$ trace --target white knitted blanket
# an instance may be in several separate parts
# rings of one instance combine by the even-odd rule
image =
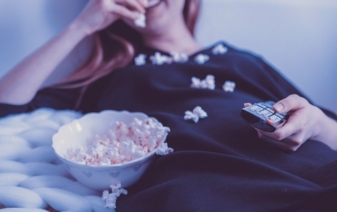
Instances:
[[[81,116],[81,114],[73,111],[56,111],[51,109],[43,108],[30,113],[26,113],[17,115],[13,115],[0,119],[0,212],[44,212],[49,211],[94,212],[110,212],[116,210],[103,207],[105,204],[101,197],[101,191],[95,191],[81,184],[71,177],[62,163],[57,158],[51,146],[52,140],[52,135],[57,132],[59,127]]]

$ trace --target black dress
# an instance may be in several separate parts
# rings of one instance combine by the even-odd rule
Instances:
[[[167,139],[169,146],[176,150],[171,154],[158,158],[136,185],[128,188],[129,194],[118,199],[117,204],[118,211],[190,212],[211,211],[294,211],[299,210],[326,211],[333,206],[336,212],[337,192],[334,185],[337,185],[337,153],[321,142],[309,140],[293,153],[286,152],[267,144],[259,139],[256,132],[240,116],[240,111],[246,101],[252,103],[269,100],[277,101],[294,93],[304,96],[282,76],[259,57],[251,53],[235,49],[222,41],[190,56],[188,61],[159,65],[151,64],[150,56],[158,52],[165,56],[170,54],[149,48],[142,48],[140,52],[146,55],[146,64],[139,65],[133,64],[118,70],[89,86],[79,109],[84,113],[109,109],[118,110],[139,111],[156,118],[171,129]],[[68,90],[48,88],[40,91],[30,104],[18,106],[0,104],[1,115],[29,111],[41,107],[51,107],[57,109],[74,109],[76,97],[79,93],[79,89]],[[191,77],[203,79],[208,75],[213,75],[215,79],[215,90],[191,88]],[[192,109],[199,105],[207,112],[208,117],[196,123],[184,119],[184,112]],[[222,87],[227,80],[237,83],[234,92],[225,92]],[[210,59],[203,64],[198,64],[194,59],[201,54]],[[227,50],[220,54],[214,54],[213,49],[220,44]],[[328,115],[337,120],[333,113],[323,110]]]

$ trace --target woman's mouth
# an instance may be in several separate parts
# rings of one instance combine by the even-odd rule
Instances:
[[[148,0],[148,4],[147,9],[154,7],[161,3],[163,0]]]

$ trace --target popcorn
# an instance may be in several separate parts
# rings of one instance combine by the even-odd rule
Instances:
[[[194,88],[209,89],[214,90],[215,88],[215,80],[213,75],[207,75],[205,79],[203,80],[198,79],[200,78],[192,77],[191,80],[192,82],[191,87]]]
[[[107,165],[120,164],[140,158],[154,151],[155,149],[161,147],[159,153],[166,152],[172,152],[172,149],[164,149],[162,146],[167,135],[170,130],[168,127],[165,127],[154,119],[150,118],[142,120],[135,118],[132,123],[128,125],[122,122],[116,121],[111,129],[107,133],[107,135],[96,135],[94,139],[88,142],[86,146],[68,149],[66,153],[65,158],[77,163],[82,164],[98,166],[103,165]]]
[[[136,57],[135,57],[134,61],[137,66],[140,66],[146,64],[146,57],[148,57],[144,54],[140,54]]]
[[[219,44],[212,49],[212,53],[215,55],[221,54],[225,54],[228,50],[229,49],[222,44]]]
[[[102,199],[105,200],[109,198],[109,191],[108,190],[104,190],[102,194]]]
[[[170,53],[172,57],[174,62],[183,63],[183,62],[187,62],[189,58],[189,56],[187,54],[175,52],[172,52]]]
[[[184,121],[185,120],[193,120],[196,124],[199,120],[199,116],[198,115],[193,113],[194,112],[189,111],[185,111]]]
[[[122,194],[127,195],[128,191],[122,188],[121,189],[121,185],[120,183],[116,185],[111,185],[110,188],[112,189],[112,193],[116,195],[118,197]]]
[[[160,52],[156,52],[155,54],[150,57],[150,59],[152,62],[152,64],[158,65],[162,65],[166,63],[169,64],[173,62],[182,63],[187,62],[189,58],[189,57],[187,54],[175,52],[171,52],[170,54],[171,56],[162,55]],[[136,65],[138,66],[146,64],[146,57],[148,57],[144,54],[139,54],[134,60]]]
[[[145,14],[140,14],[138,18],[134,21],[134,23],[137,27],[144,28],[146,27],[146,18]]]
[[[193,111],[194,114],[198,115],[199,118],[206,118],[207,117],[207,113],[199,106],[198,106],[194,108]]]
[[[185,120],[191,120],[195,122],[196,123],[198,122],[200,118],[206,118],[208,116],[206,112],[199,106],[198,106],[194,108],[192,112],[190,111],[185,111],[184,121]]]
[[[112,195],[110,196],[105,201],[105,207],[108,208],[116,208],[116,205],[117,197]]]
[[[235,86],[236,88],[236,83],[231,81],[226,81],[223,86],[223,90],[226,92],[234,92]]]
[[[163,65],[165,63],[172,63],[173,59],[172,58],[165,55],[160,54],[162,53],[156,52],[155,55],[151,56],[150,59],[151,60],[153,64],[158,65]]]
[[[102,196],[102,200],[105,201],[105,207],[108,208],[116,208],[116,203],[117,197],[118,197],[122,194],[127,195],[128,191],[122,188],[121,189],[121,184],[116,184],[118,185],[111,185],[110,187],[112,191],[110,194],[108,190],[104,190]]]
[[[157,149],[156,152],[157,155],[166,155],[173,152],[174,151],[173,149],[168,147],[167,143],[164,143],[164,142],[160,144]]]
[[[197,62],[199,64],[203,64],[207,62],[209,60],[209,56],[204,54],[199,54],[194,58],[195,62]]]

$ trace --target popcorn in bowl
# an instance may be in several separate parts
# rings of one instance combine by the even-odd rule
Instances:
[[[163,126],[156,120],[149,118],[142,120],[135,118],[129,125],[123,122],[117,121],[112,124],[112,128],[108,131],[106,135],[96,135],[94,139],[87,142],[86,145],[81,147],[68,149],[66,153],[65,158],[76,163],[97,166],[118,164],[122,164],[143,157],[152,152],[161,145],[169,132],[169,128]]]
[[[128,187],[136,183],[153,160],[155,154],[164,155],[173,151],[165,142],[170,128],[164,126],[157,120],[142,113],[133,113],[125,111],[120,111],[106,110],[98,113],[90,113],[60,128],[57,133],[53,135],[53,147],[57,155],[65,165],[73,177],[85,185],[91,188],[102,191],[114,185],[120,184],[123,188]]]

